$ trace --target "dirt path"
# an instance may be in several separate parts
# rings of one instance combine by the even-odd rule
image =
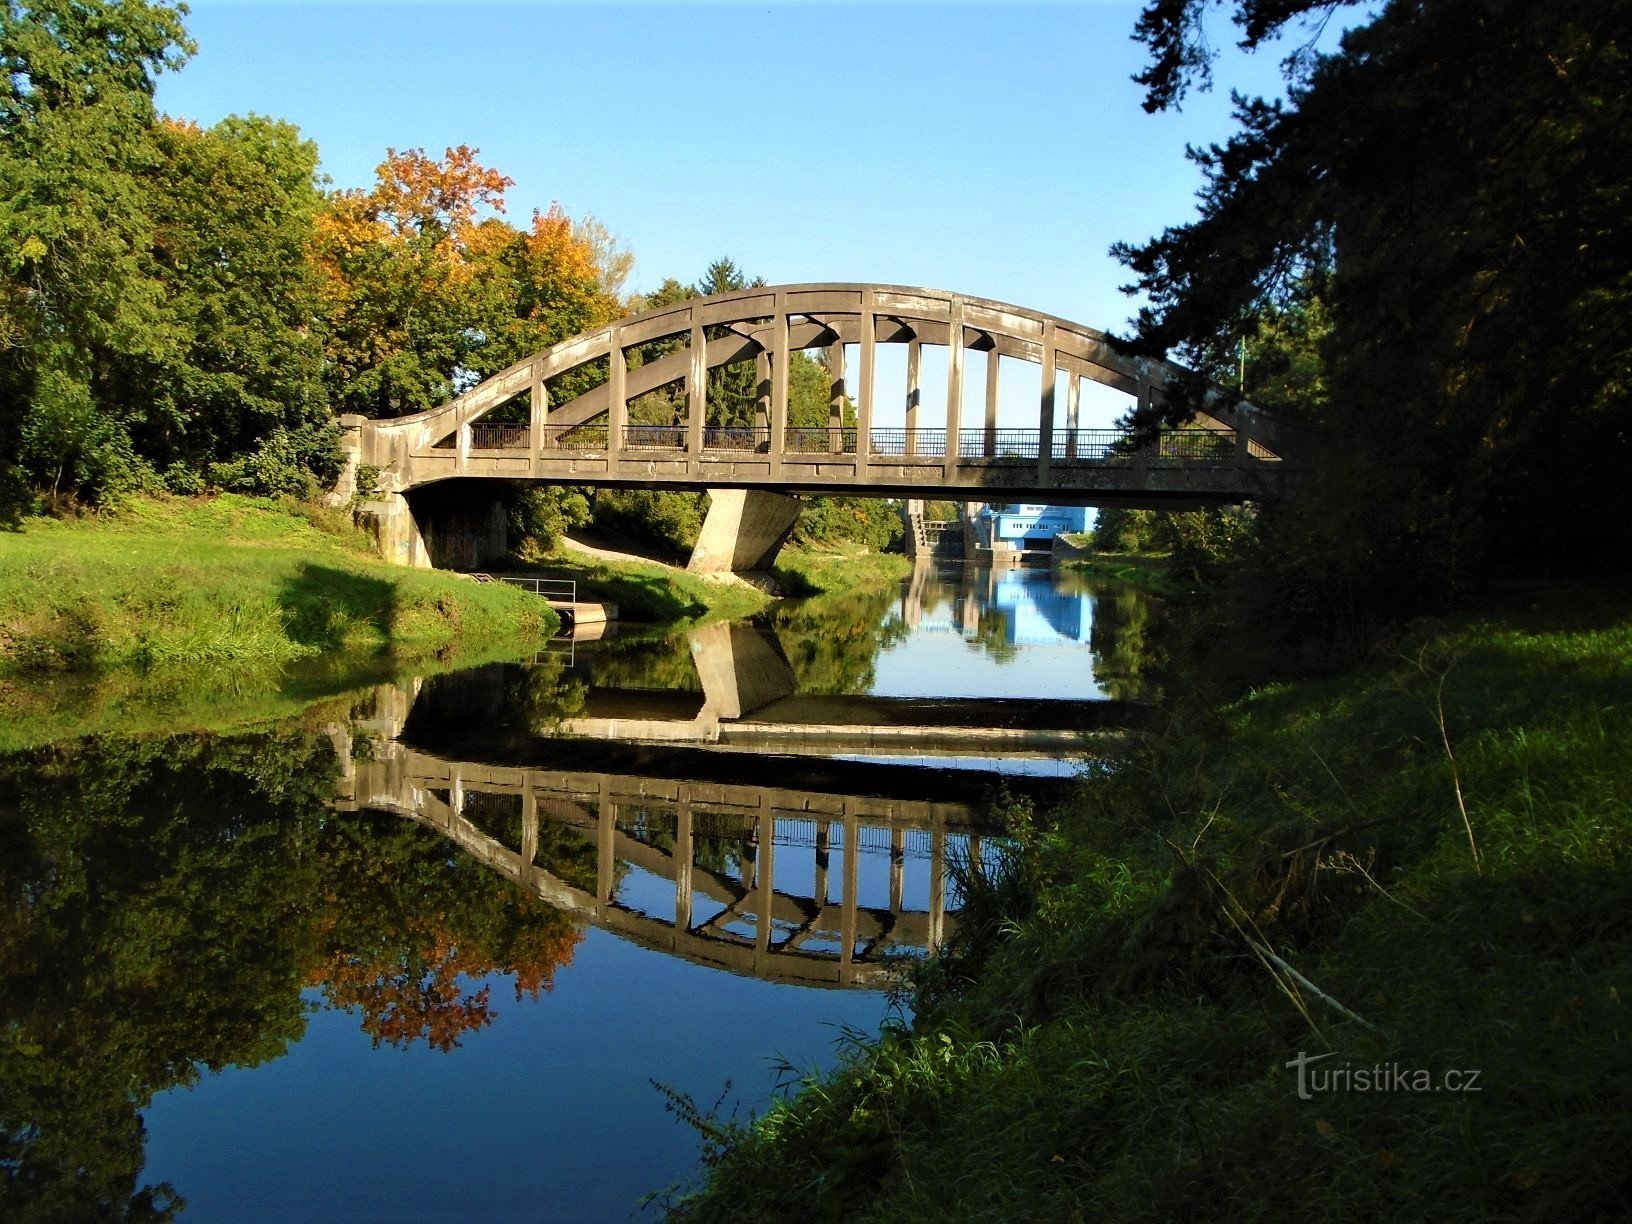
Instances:
[[[601,537],[577,538],[565,533],[559,540],[559,545],[563,550],[594,559],[618,562],[634,562],[655,565],[674,572],[684,572],[683,568],[672,563],[651,552],[614,549],[606,546],[607,541],[593,542]]]

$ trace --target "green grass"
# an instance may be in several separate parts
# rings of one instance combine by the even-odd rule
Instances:
[[[556,618],[533,597],[505,586],[476,584],[448,574],[404,569],[381,562],[345,517],[297,503],[226,495],[204,499],[137,498],[115,516],[28,520],[18,532],[0,533],[0,675],[113,668],[276,668],[298,660],[329,656],[428,655],[473,643],[530,643],[552,632]]]
[[[616,602],[620,621],[655,624],[741,618],[762,610],[774,597],[745,583],[707,580],[677,569],[641,562],[590,561],[580,555],[559,551],[538,568],[541,575],[577,580],[579,600]],[[912,566],[904,557],[875,554],[857,546],[829,550],[787,549],[780,553],[771,577],[789,596],[803,596],[888,584],[904,578]]]
[[[783,590],[794,596],[818,595],[887,585],[903,581],[912,572],[912,562],[901,554],[879,554],[858,545],[843,545],[830,548],[787,549],[780,554],[772,573]]]
[[[1632,752],[1632,594],[1579,590],[1522,593],[1477,615],[1421,629],[1344,677],[1268,686],[1222,708],[1183,710],[1114,775],[1083,783],[1073,801],[1020,831],[1032,850],[1000,879],[978,884],[950,956],[920,977],[916,1028],[849,1045],[841,1071],[814,1079],[747,1131],[696,1119],[710,1135],[707,1190],[674,1208],[680,1219],[1552,1220],[1625,1218],[1630,1203],[1625,1154],[1632,1149]],[[1337,1090],[1301,1100],[1289,1062],[1300,1053],[1333,1055],[1314,1067],[1427,1071],[1479,1071],[1478,1093]]]
[[[1063,567],[1116,581],[1158,594],[1170,595],[1183,593],[1191,588],[1173,568],[1167,555],[1154,553],[1099,553],[1065,561]]]

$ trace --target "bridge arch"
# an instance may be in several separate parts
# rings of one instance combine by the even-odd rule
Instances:
[[[818,283],[761,287],[691,300],[634,315],[531,355],[433,410],[389,420],[342,417],[349,472],[364,464],[378,471],[380,533],[389,558],[428,565],[403,494],[457,477],[714,491],[733,569],[751,552],[773,554],[793,515],[776,512],[785,495],[807,493],[1124,505],[1216,504],[1274,495],[1307,455],[1310,438],[1247,403],[1225,403],[1141,448],[1120,431],[1079,428],[1078,411],[1082,380],[1107,385],[1144,403],[1159,402],[1183,371],[1170,363],[1127,357],[1096,329],[1014,305],[939,290],[874,284]],[[998,428],[997,362],[989,359],[982,418],[964,420],[964,365],[969,350],[1035,363],[1041,374],[1034,429]],[[760,412],[752,426],[723,428],[708,423],[709,372],[751,359],[759,370]],[[825,348],[831,384],[827,427],[791,426],[788,417],[790,354]],[[875,386],[878,345],[908,346],[905,427],[878,427]],[[684,386],[684,420],[668,425],[631,424],[628,404],[642,394],[672,385]],[[921,404],[919,358],[925,344],[946,350],[947,392],[944,406]],[[604,377],[553,406],[547,393],[552,381],[604,364]],[[483,418],[520,398],[526,400],[526,423],[483,424]],[[653,360],[630,366],[630,354],[663,340],[671,346]],[[846,368],[847,345],[859,351],[854,377]],[[1057,402],[1059,376],[1065,377],[1065,403]]]

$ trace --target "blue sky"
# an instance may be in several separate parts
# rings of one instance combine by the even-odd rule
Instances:
[[[1130,40],[1138,4],[979,5],[761,4],[670,5],[255,3],[196,0],[188,22],[201,50],[183,72],[161,78],[160,107],[206,123],[247,110],[291,120],[319,144],[325,170],[338,186],[366,186],[386,147],[476,145],[487,163],[514,177],[509,213],[519,223],[550,202],[599,217],[637,256],[632,288],[652,288],[667,274],[691,281],[720,253],[771,281],[856,280],[918,284],[998,298],[1114,330],[1132,309],[1117,287],[1127,276],[1105,253],[1115,239],[1142,239],[1192,215],[1198,175],[1182,155],[1185,142],[1222,138],[1229,130],[1226,92],[1195,96],[1181,115],[1146,116],[1129,76],[1141,66],[1141,48]],[[1262,92],[1278,85],[1274,56],[1232,60],[1230,76]]]

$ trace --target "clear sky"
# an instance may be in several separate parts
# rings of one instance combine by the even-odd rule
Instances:
[[[188,22],[200,52],[181,72],[160,78],[160,107],[204,123],[249,110],[293,121],[320,146],[325,172],[340,186],[367,186],[386,148],[477,146],[484,161],[514,178],[509,213],[517,224],[557,199],[573,215],[597,215],[637,257],[631,288],[652,288],[669,274],[690,282],[721,253],[771,282],[850,280],[924,285],[1010,301],[1113,331],[1133,308],[1117,288],[1128,276],[1105,252],[1115,239],[1140,240],[1192,215],[1199,176],[1183,155],[1184,144],[1228,134],[1227,92],[1195,96],[1180,115],[1146,116],[1131,77],[1144,49],[1130,40],[1138,4],[971,5],[611,4],[247,3],[195,0]],[[1231,65],[1230,76],[1262,92],[1278,86],[1274,56]]]

